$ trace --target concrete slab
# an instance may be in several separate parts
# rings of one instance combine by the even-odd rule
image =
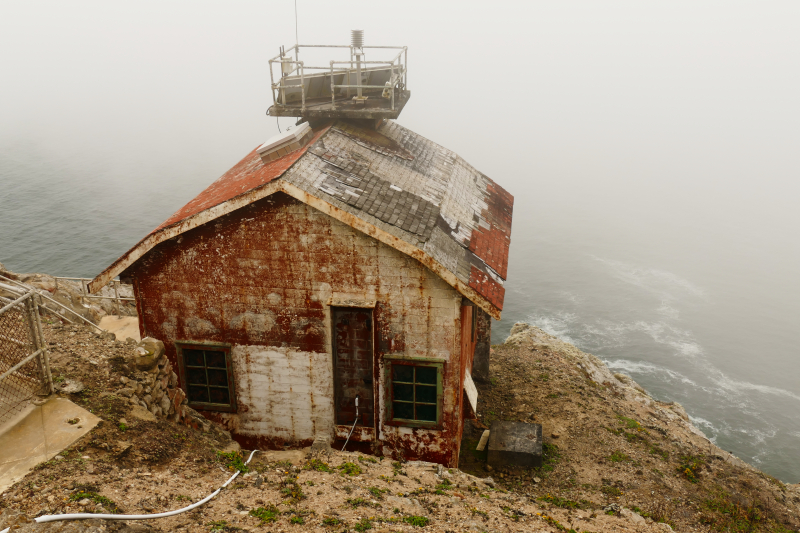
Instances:
[[[108,315],[101,318],[99,325],[101,328],[115,334],[117,340],[125,341],[129,336],[138,342],[141,341],[139,327],[138,317],[120,316]]]
[[[540,467],[542,463],[542,426],[538,424],[530,424],[519,422],[497,421],[492,423],[488,446],[488,463],[494,467],[514,466],[531,467]]]
[[[17,417],[0,428],[0,494],[20,479],[38,464],[48,460],[89,432],[101,419],[66,399],[51,397],[41,405],[31,405]]]
[[[297,466],[303,465],[310,450],[310,447],[300,449],[280,451],[282,450],[268,450],[259,454],[262,460],[273,462],[281,462],[288,461]]]

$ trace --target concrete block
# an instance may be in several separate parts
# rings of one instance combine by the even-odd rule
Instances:
[[[514,466],[531,467],[540,467],[542,463],[542,426],[538,424],[530,424],[519,422],[497,421],[492,424],[488,445],[488,463],[494,467]]]

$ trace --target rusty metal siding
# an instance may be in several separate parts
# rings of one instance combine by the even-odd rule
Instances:
[[[491,317],[483,310],[476,308],[478,315],[477,326],[478,334],[473,359],[473,364],[471,373],[474,380],[480,382],[487,383],[490,379],[489,373],[490,363],[491,339]]]
[[[158,245],[129,269],[134,278],[143,334],[162,339],[175,365],[175,340],[228,342],[233,345],[234,374],[240,408],[238,414],[208,414],[227,426],[245,447],[308,444],[317,434],[334,432],[331,345],[331,303],[336,300],[377,301],[373,314],[375,337],[375,366],[382,366],[382,356],[389,353],[441,358],[445,362],[443,420],[442,431],[389,427],[380,424],[385,407],[380,370],[375,375],[378,421],[377,436],[386,455],[400,454],[409,459],[427,459],[455,466],[458,454],[458,431],[461,423],[460,386],[460,294],[420,262],[284,194],[279,192]]]

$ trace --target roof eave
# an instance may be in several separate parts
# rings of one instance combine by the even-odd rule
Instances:
[[[424,251],[325,201],[312,195],[282,179],[279,179],[251,190],[227,201],[202,211],[179,222],[150,234],[91,281],[88,285],[89,292],[94,293],[98,291],[114,278],[132,265],[157,245],[181,234],[275,193],[282,192],[358,230],[419,261],[465,297],[473,302],[495,319],[500,320],[502,311]]]

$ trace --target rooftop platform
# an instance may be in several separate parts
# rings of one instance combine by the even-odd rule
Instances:
[[[278,117],[302,117],[308,119],[333,119],[340,118],[363,119],[396,119],[410,98],[410,92],[407,87],[407,48],[399,46],[364,46],[360,36],[350,45],[295,45],[269,60],[273,104],[267,114]],[[340,59],[329,59],[338,54]]]

